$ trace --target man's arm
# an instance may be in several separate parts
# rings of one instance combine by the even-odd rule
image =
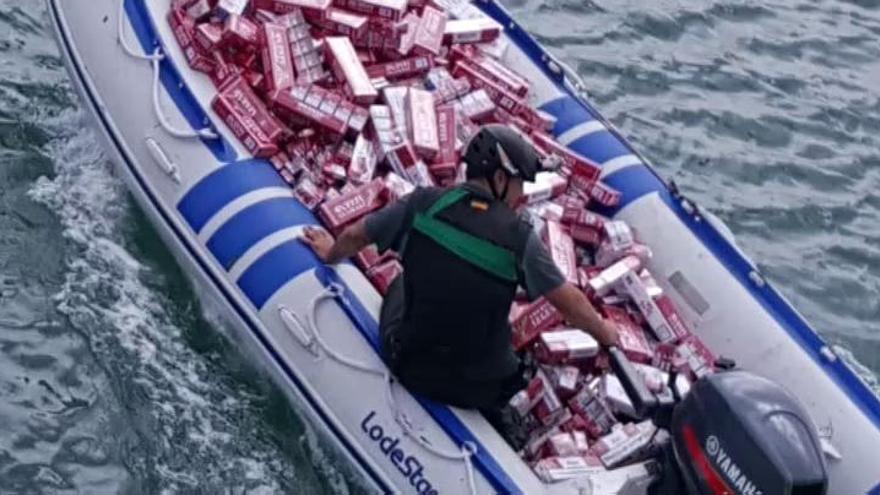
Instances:
[[[566,281],[537,235],[532,231],[526,245],[523,258],[523,283],[533,300],[543,295],[562,315],[570,324],[589,333],[599,342],[605,345],[613,345],[618,341],[616,327],[601,318],[587,298],[577,287]]]
[[[398,201],[362,218],[345,229],[334,242],[332,236],[322,229],[315,227],[309,227],[304,230],[303,242],[310,246],[321,260],[329,264],[333,264],[354,255],[372,243],[376,243],[380,252],[389,249],[399,249],[398,245],[410,224],[411,212],[410,204],[414,193],[402,197]]]
[[[345,229],[335,241],[332,236],[323,229],[315,227],[305,227],[303,241],[310,246],[319,258],[326,263],[333,264],[356,254],[372,242],[367,234],[364,220],[360,219]]]
[[[558,310],[569,324],[585,331],[591,335],[600,343],[607,346],[614,345],[618,342],[618,333],[612,324],[606,321],[598,314],[584,294],[576,287],[567,282],[545,294],[545,298]]]

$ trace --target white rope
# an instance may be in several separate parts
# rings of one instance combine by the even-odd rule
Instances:
[[[415,431],[406,414],[398,408],[393,392],[393,379],[388,369],[377,367],[342,354],[331,348],[323,338],[318,330],[316,312],[318,304],[325,299],[333,299],[342,298],[344,294],[344,287],[335,283],[331,283],[309,303],[306,321],[319,347],[332,359],[342,364],[357,370],[383,377],[386,385],[385,393],[387,402],[395,420],[401,428],[406,436],[416,441],[422,448],[439,457],[451,460],[461,460],[465,465],[467,480],[471,494],[476,495],[477,491],[473,468],[472,458],[477,452],[476,446],[470,441],[463,442],[460,446],[460,450],[455,452],[444,451],[433,445]]]
[[[160,64],[165,58],[160,47],[156,48],[152,54],[141,54],[134,50],[128,42],[125,31],[125,21],[124,0],[119,0],[119,6],[117,14],[117,41],[122,47],[124,52],[131,57],[141,60],[150,61],[153,69],[152,99],[154,113],[161,127],[172,136],[185,139],[192,138],[219,139],[218,135],[208,127],[197,130],[181,129],[175,127],[169,122],[160,105],[159,77],[161,68]]]
[[[135,51],[128,43],[125,31],[125,15],[124,6],[125,0],[119,0],[119,5],[117,15],[117,41],[122,47],[126,54],[134,58],[145,60],[153,60],[157,55],[141,54]],[[159,59],[163,58],[160,54]]]
[[[151,61],[153,66],[153,78],[152,95],[154,112],[158,121],[165,131],[174,136],[180,138],[196,138],[217,139],[218,135],[214,131],[207,127],[198,130],[180,129],[173,126],[168,120],[161,108],[160,97],[160,63],[164,57],[161,53],[161,48],[157,47],[154,52],[154,55]]]

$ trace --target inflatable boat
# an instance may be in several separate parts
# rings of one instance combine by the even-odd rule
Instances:
[[[233,330],[231,337],[258,361],[297,407],[353,466],[370,489],[382,492],[451,493],[643,493],[656,473],[649,461],[556,484],[544,484],[479,414],[442,405],[413,396],[398,386],[390,386],[377,350],[377,320],[382,298],[353,264],[324,267],[298,239],[304,226],[318,223],[313,214],[299,203],[269,163],[249,155],[210,107],[214,89],[207,76],[190,69],[165,20],[170,0],[48,0],[49,10],[65,62],[85,107],[92,113],[107,151],[136,199],[193,283],[203,304],[224,314]],[[621,204],[605,213],[628,222],[656,252],[649,266],[662,287],[678,304],[685,319],[711,348],[747,369],[779,383],[802,402],[821,434],[830,479],[829,494],[880,494],[880,402],[873,392],[768,282],[737,246],[728,228],[663,181],[649,163],[587,101],[575,74],[541,47],[495,0],[439,1],[455,16],[489,16],[503,25],[504,63],[531,79],[533,87],[530,103],[556,117],[554,133],[560,142],[601,165],[605,182],[622,192]]]

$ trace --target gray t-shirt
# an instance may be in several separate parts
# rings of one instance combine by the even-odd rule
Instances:
[[[390,249],[401,251],[406,239],[411,221],[414,215],[412,203],[412,193],[392,204],[364,218],[367,237],[376,244],[380,252]],[[519,282],[526,290],[530,298],[534,300],[559,287],[564,283],[565,279],[536,233],[532,231],[527,241],[519,269],[522,278]]]

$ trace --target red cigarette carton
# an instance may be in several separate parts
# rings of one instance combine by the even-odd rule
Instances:
[[[581,375],[579,368],[568,365],[566,366],[553,366],[546,368],[547,373],[557,394],[562,398],[569,398],[577,392]]]
[[[252,0],[253,6],[257,9],[261,9],[273,12],[277,14],[286,14],[296,12],[300,10],[320,14],[326,12],[330,7],[332,0]]]
[[[677,339],[682,339],[691,334],[689,327],[681,316],[675,304],[668,295],[662,295],[655,298],[655,302],[664,318],[675,335]]]
[[[452,74],[456,77],[466,77],[474,88],[484,89],[495,104],[501,108],[515,116],[528,117],[533,111],[526,102],[500,85],[481,73],[479,73],[467,64],[459,63],[454,68]]]
[[[423,9],[421,18],[417,28],[413,44],[413,49],[416,54],[425,55],[439,56],[441,47],[443,42],[444,33],[447,20],[447,14],[443,11],[434,8],[430,6],[427,6]]]
[[[316,25],[333,32],[353,38],[361,38],[367,33],[368,27],[368,17],[344,10],[330,7],[323,15],[313,14],[307,14],[306,17],[312,25]]]
[[[509,404],[520,416],[524,416],[530,412],[538,403],[542,398],[544,391],[545,381],[539,376],[534,376],[525,389],[519,391],[510,399]]]
[[[444,31],[444,42],[457,44],[474,43],[484,43],[493,41],[498,38],[502,29],[499,23],[488,17],[483,16],[469,19],[463,19],[449,20],[446,24]]]
[[[190,2],[186,10],[188,16],[196,21],[200,21],[211,13],[213,9],[211,2],[208,0],[195,0]]]
[[[567,281],[575,285],[578,283],[577,267],[577,261],[575,257],[574,243],[571,237],[564,229],[560,223],[551,220],[546,222],[545,233],[546,242],[550,252],[551,257]]]
[[[399,20],[405,13],[407,9],[407,0],[336,0],[335,4],[353,11],[372,16],[394,20]]]
[[[241,51],[246,51],[257,46],[260,40],[259,35],[260,34],[259,27],[252,21],[245,17],[237,15],[230,15],[225,22],[221,36],[220,45],[224,48],[231,48]]]
[[[621,193],[601,182],[595,182],[589,190],[589,197],[605,207],[614,207],[620,204]]]
[[[297,92],[298,87],[301,93],[303,89],[308,90],[312,90],[315,86],[307,87],[295,86],[289,90],[283,90],[274,92],[269,94],[269,100],[272,104],[273,109],[279,117],[288,121],[294,123],[304,120],[315,124],[338,135],[344,134],[347,128],[346,123],[338,118],[334,115],[329,115],[322,112],[317,108],[312,107],[305,103],[304,99],[299,99],[294,96]]]
[[[403,271],[401,264],[396,260],[390,260],[372,268],[368,273],[368,277],[381,295],[386,295],[391,284]]]
[[[365,184],[373,179],[378,161],[373,143],[362,134],[359,134],[353,147],[352,156],[348,170],[348,179],[358,185]]]
[[[578,329],[567,329],[569,330],[549,331],[540,334],[536,351],[536,357],[543,362],[556,364],[582,361],[596,356],[599,351],[599,343],[588,334]]]
[[[543,132],[533,132],[531,136],[535,144],[543,149],[548,153],[554,154],[562,158],[564,166],[570,170],[571,178],[573,182],[572,186],[583,191],[589,191],[589,187],[599,179],[601,172],[599,165],[564,146],[559,143],[553,138]]]
[[[633,405],[619,379],[613,375],[609,374],[603,376],[601,380],[600,391],[609,406],[615,414],[626,416],[632,418],[636,417],[636,413]]]
[[[541,480],[547,483],[554,483],[576,478],[581,478],[600,473],[606,471],[605,467],[597,457],[590,455],[578,455],[576,456],[557,457],[559,456],[549,457],[539,460],[533,467],[535,472]]]
[[[587,434],[592,438],[598,438],[608,433],[617,422],[610,410],[601,397],[588,387],[583,387],[568,403],[572,411],[583,419],[586,427]]]
[[[513,338],[513,345],[517,351],[532,343],[542,332],[547,330],[562,322],[562,316],[545,298],[541,298],[528,306],[520,316],[512,322]]]
[[[523,78],[498,62],[490,58],[477,55],[474,57],[462,57],[456,62],[456,66],[460,65],[464,66],[458,73],[475,73],[485,78],[495,84],[500,88],[515,97],[524,98],[527,96],[529,89],[529,83]]]
[[[396,50],[399,55],[405,56],[409,55],[413,48],[416,34],[420,20],[420,17],[414,12],[408,12],[401,22],[404,30],[400,37]]]
[[[650,296],[641,278],[635,273],[631,271],[623,275],[618,283],[618,287],[627,293],[639,309],[647,322],[655,338],[662,343],[670,343],[677,340],[677,336],[672,330],[655,302]]]
[[[267,92],[273,92],[290,88],[295,84],[295,77],[294,70],[287,33],[287,28],[279,24],[267,23],[262,26],[262,36],[264,40],[264,45],[262,51],[262,60]]]
[[[636,424],[629,423],[616,428],[611,432],[603,437],[591,447],[591,453],[599,457],[604,465],[609,468],[617,467],[642,452],[648,445],[656,430],[656,426],[649,420]]]
[[[457,140],[456,131],[458,114],[453,105],[441,105],[436,108],[439,151],[434,163],[447,165],[451,164],[456,169],[460,159],[457,149]]]
[[[567,181],[564,177],[552,172],[539,172],[536,176],[535,181],[525,183],[523,189],[523,199],[526,204],[532,204],[553,198],[563,193],[568,185]]]
[[[379,263],[382,257],[373,243],[356,254],[354,258],[355,262],[362,271],[367,272],[371,268]]]
[[[691,334],[683,339],[676,349],[675,354],[675,358],[680,365],[679,368],[689,376],[693,381],[714,372],[714,365],[716,358],[709,348],[695,335]]]
[[[627,256],[602,271],[597,275],[589,280],[588,284],[591,290],[598,296],[603,296],[609,293],[623,277],[627,273],[636,271],[641,268],[642,262],[636,256]]]
[[[324,39],[325,54],[333,69],[334,74],[338,80],[345,81],[345,93],[354,101],[361,104],[370,104],[378,97],[378,93],[372,85],[366,72],[358,57],[354,47],[349,39],[345,37],[328,37]]]
[[[439,142],[437,124],[437,119],[433,97],[429,91],[410,87],[406,100],[407,124],[411,134],[410,139],[417,153],[428,159],[433,158],[439,150]]]
[[[372,78],[384,78],[389,81],[395,81],[425,74],[432,68],[432,61],[430,57],[424,56],[414,56],[398,60],[394,60],[389,62],[373,65],[366,67],[367,74]]]
[[[495,104],[484,89],[480,89],[467,93],[460,97],[459,103],[461,112],[469,119],[475,121],[484,121],[490,117],[496,112],[497,108]],[[456,83],[451,83],[449,87],[452,88],[452,91],[458,91],[452,86]],[[455,97],[455,92],[451,95]]]
[[[216,23],[203,23],[195,26],[194,39],[201,49],[208,53],[214,51],[218,44],[220,44],[222,37],[223,28],[222,24]]]
[[[413,184],[399,175],[393,172],[389,172],[385,177],[385,181],[389,196],[389,202],[395,201],[411,193],[416,188]]]
[[[216,13],[223,17],[234,15],[243,16],[250,0],[217,0],[216,4],[215,13]]]
[[[547,443],[547,453],[552,456],[573,456],[578,454],[577,446],[571,433],[565,432],[559,432],[550,436]]]
[[[173,9],[169,11],[167,18],[173,34],[182,51],[193,44],[195,31],[195,23],[192,17],[188,15],[186,11],[179,9]]]
[[[618,331],[619,339],[619,347],[629,359],[635,362],[644,364],[651,363],[654,356],[654,352],[641,327],[636,324],[629,316],[626,311],[617,307],[607,305],[602,307],[602,311],[605,316],[611,323],[615,324]]]
[[[562,223],[570,225],[579,225],[602,231],[604,228],[605,223],[608,219],[598,214],[585,209],[582,204],[578,207],[565,207],[562,218]],[[571,198],[571,196],[566,197]]]
[[[248,116],[256,122],[266,135],[269,141],[275,142],[282,138],[286,133],[285,129],[259,98],[244,78],[239,77],[231,80],[220,90],[220,94],[233,104],[237,112]]]
[[[279,151],[277,145],[272,141],[268,137],[252,117],[236,110],[236,105],[223,95],[217,95],[212,103],[212,107],[218,115],[227,125],[249,152],[258,157],[270,157]]]
[[[385,185],[382,180],[376,179],[365,185],[358,188],[350,194],[345,194],[334,200],[326,202],[320,206],[318,214],[324,224],[331,232],[338,233],[350,223],[367,214],[378,209],[384,204],[383,197],[385,190]]]
[[[599,230],[591,227],[575,224],[570,227],[570,235],[574,241],[581,245],[594,248],[600,245],[602,238],[602,232]]]

